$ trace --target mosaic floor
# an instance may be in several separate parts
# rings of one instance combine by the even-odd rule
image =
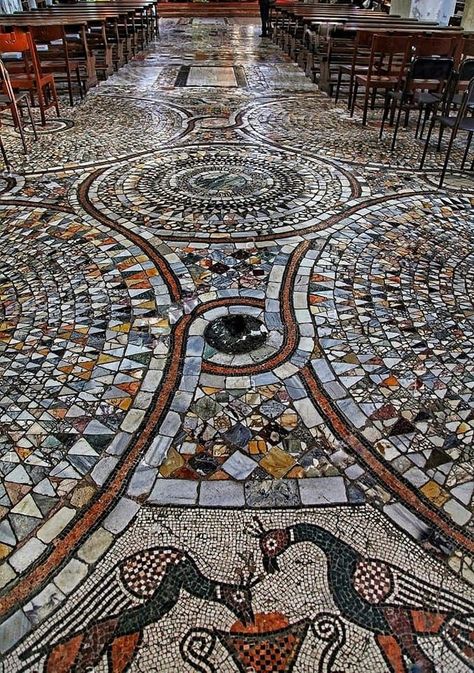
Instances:
[[[474,210],[474,178],[451,171],[441,192],[436,188],[440,158],[432,147],[423,173],[417,169],[423,146],[408,129],[390,154],[390,132],[379,142],[376,114],[363,129],[358,113],[351,121],[343,103],[336,107],[271,42],[260,39],[253,19],[163,20],[160,40],[146,53],[90,93],[82,104],[49,119],[26,159],[19,152],[15,132],[7,127],[4,141],[16,170],[0,177],[0,374],[0,673],[314,673],[461,673],[474,669]]]

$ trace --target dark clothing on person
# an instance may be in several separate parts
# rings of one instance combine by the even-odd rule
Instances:
[[[262,26],[261,37],[268,37],[268,27],[270,8],[270,4],[271,4],[270,0],[259,0],[259,5],[261,21]]]

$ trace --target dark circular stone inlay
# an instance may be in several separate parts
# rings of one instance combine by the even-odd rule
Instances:
[[[236,314],[238,315],[227,315],[216,319],[209,324],[204,333],[204,338],[210,346],[221,352],[229,354],[240,354],[249,352],[258,348],[266,341],[267,335],[267,330],[262,321],[250,315]]]

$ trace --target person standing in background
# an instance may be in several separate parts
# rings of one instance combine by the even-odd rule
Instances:
[[[268,37],[269,27],[269,22],[270,6],[274,4],[274,0],[259,0],[259,6],[262,28],[260,37]]]

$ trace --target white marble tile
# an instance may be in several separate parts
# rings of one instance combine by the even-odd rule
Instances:
[[[190,70],[187,81],[187,86],[194,86],[205,87],[209,86],[222,87],[237,87],[237,83],[234,71],[232,67],[211,67],[204,66],[200,67],[191,67]]]

